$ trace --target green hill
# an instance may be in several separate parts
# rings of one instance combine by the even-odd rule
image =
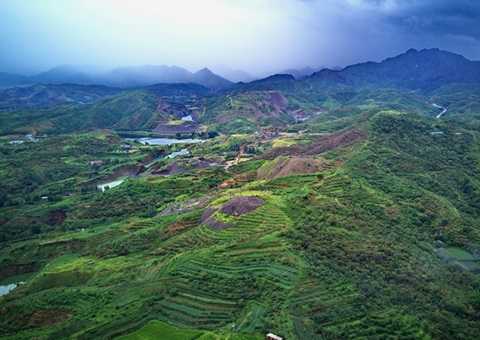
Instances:
[[[49,108],[34,110],[9,111],[0,113],[1,118],[4,123],[0,129],[0,134],[14,133],[59,134],[101,128],[134,130],[155,127],[159,120],[165,119],[165,115],[169,118],[169,113],[158,112],[157,108],[159,100],[157,96],[145,91],[135,91],[118,94],[89,104],[65,104]]]
[[[101,193],[79,191],[73,197],[60,193],[55,201],[40,201],[2,207],[6,217],[1,226],[4,239],[15,237],[10,231],[25,229],[21,240],[11,239],[2,250],[2,277],[34,269],[38,271],[25,284],[5,297],[1,303],[6,312],[1,327],[6,338],[39,336],[88,338],[100,336],[113,337],[139,330],[146,333],[152,319],[180,328],[201,330],[212,337],[226,338],[234,324],[237,334],[253,335],[271,332],[290,338],[435,338],[449,337],[474,338],[478,335],[478,253],[480,238],[478,223],[480,179],[478,175],[479,153],[478,132],[459,120],[449,120],[446,126],[434,118],[399,111],[380,111],[365,118],[361,125],[308,139],[301,138],[289,146],[270,150],[263,156],[299,154],[304,158],[291,162],[269,163],[261,158],[241,163],[226,170],[219,168],[196,170],[167,177],[146,177],[129,180],[120,186]],[[263,198],[260,206],[240,212],[249,197]],[[246,197],[232,212],[224,207],[236,196]],[[307,163],[310,157],[317,168],[312,172],[292,169]],[[219,138],[210,145],[198,145],[198,152],[203,153],[224,142]],[[171,204],[177,206],[177,213],[155,216]],[[456,259],[454,248],[469,254],[468,260]],[[205,213],[217,220],[212,226],[205,222]],[[279,173],[275,176],[256,177],[257,168],[260,174]],[[440,129],[445,133],[439,135],[429,134]],[[205,202],[195,208],[194,200]]]
[[[46,109],[2,112],[0,154],[0,287],[25,281],[0,299],[2,339],[170,338],[175,339],[262,339],[270,332],[288,339],[476,339],[480,338],[480,137],[477,87],[450,83],[427,94],[388,88],[307,87],[289,79],[289,86],[275,90],[243,89],[194,98],[163,96],[144,90],[123,93],[86,104],[67,104]],[[213,137],[202,142],[154,146],[120,139],[116,131],[152,129],[161,124],[172,124],[190,111]],[[8,142],[30,131],[49,135],[18,143]]]

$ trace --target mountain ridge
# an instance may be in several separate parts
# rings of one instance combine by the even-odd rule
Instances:
[[[348,66],[339,71],[329,70],[322,70],[304,79],[308,83],[323,86],[332,86],[341,85],[355,87],[369,86],[384,87],[391,87],[415,90],[431,91],[449,83],[478,83],[480,79],[480,62],[469,60],[460,55],[433,48],[420,50],[411,49],[404,53],[384,60],[380,62],[367,62]]]
[[[340,70],[324,68],[307,76],[314,69],[306,68],[299,70],[291,70],[285,74],[292,73],[292,78],[303,84],[325,87],[338,86],[361,87],[392,87],[401,89],[431,91],[450,83],[478,83],[480,78],[480,61],[471,61],[460,55],[435,48],[421,50],[409,49],[404,53],[385,59],[380,62],[369,61],[348,66]],[[83,85],[102,85],[126,88],[140,86],[148,86],[160,83],[195,83],[208,87],[223,89],[234,87],[234,83],[205,68],[193,73],[181,67],[160,65],[159,66],[149,65],[133,67],[120,67],[107,72],[93,72],[91,68],[83,68],[69,65],[55,67],[45,72],[28,77],[19,75],[0,72],[0,84],[4,87],[42,83],[73,83]],[[256,85],[270,83],[278,78],[278,74],[259,79],[251,80],[246,84]],[[248,74],[230,70],[237,73],[238,77],[248,79]]]

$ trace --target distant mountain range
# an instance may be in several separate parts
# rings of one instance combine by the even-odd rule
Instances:
[[[224,78],[235,83],[241,82],[245,82],[246,83],[259,78],[255,77],[248,73],[242,70],[236,69],[232,69],[229,67],[225,65],[216,65],[212,67],[211,66],[211,71],[218,75],[219,75]]]
[[[227,88],[233,86],[234,83],[226,79],[215,74],[206,68],[193,73],[183,68],[175,66],[169,67],[164,65],[159,66],[124,67],[105,72],[92,72],[76,66],[67,65],[53,68],[51,70],[28,77],[20,75],[4,73],[0,73],[0,86],[6,87],[28,85],[53,83],[54,84],[68,83],[84,85],[103,85],[113,87],[119,87],[123,88],[154,85],[160,83],[196,83],[211,88]]]
[[[437,49],[424,49],[419,51],[411,49],[405,53],[385,60],[379,63],[369,62],[349,66],[339,71],[324,69],[306,78],[305,82],[318,86],[328,86],[369,87],[385,87],[414,90],[431,91],[448,84],[457,83],[480,83],[480,62],[469,60],[460,55]]]
[[[222,65],[216,68],[224,74],[228,74],[237,84],[218,75],[206,68],[193,73],[183,68],[175,66],[157,66],[125,67],[103,72],[95,72],[86,68],[71,66],[60,66],[39,74],[28,77],[16,74],[0,73],[0,86],[6,87],[31,85],[41,83],[51,83],[55,84],[68,83],[84,85],[103,85],[112,87],[127,88],[164,84],[193,83],[202,85],[208,88],[219,89],[226,89],[242,87],[247,80],[251,82],[246,85],[252,88],[258,88],[296,83],[300,85],[320,87],[344,86],[349,87],[385,87],[414,90],[431,91],[451,83],[480,83],[480,62],[469,60],[460,55],[437,49],[424,49],[419,51],[412,49],[405,53],[379,62],[368,62],[352,65],[340,70],[323,69],[316,72],[311,68],[304,68],[300,70],[288,70],[279,74],[256,80],[251,76],[240,70],[232,70]]]
[[[323,69],[326,69],[326,67],[310,68],[312,67],[305,67],[301,69],[288,69],[284,70],[278,74],[287,74],[291,75],[297,79],[304,78],[302,77],[307,77]]]
[[[297,89],[304,88],[324,88],[339,87],[362,88],[391,88],[414,91],[430,92],[449,84],[480,84],[480,61],[471,61],[457,54],[433,48],[420,50],[411,49],[404,53],[394,57],[386,59],[381,62],[369,62],[352,65],[340,70],[323,69],[308,76],[295,77],[291,74],[278,74],[250,82],[247,86],[251,89],[262,90],[268,90],[273,88],[285,90],[292,90],[293,83]]]

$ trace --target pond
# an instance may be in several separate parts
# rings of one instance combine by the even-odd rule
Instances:
[[[178,156],[184,155],[188,155],[189,153],[190,152],[186,149],[182,149],[181,151],[171,153],[171,154],[165,157],[165,158],[172,159]]]
[[[10,277],[1,281],[0,282],[0,296],[6,295],[8,293],[19,285],[25,283],[27,279],[31,277],[32,275],[36,273],[26,273],[28,274],[23,274]]]
[[[97,183],[97,188],[101,190],[101,191],[105,191],[106,187],[108,186],[110,189],[119,185],[123,183],[125,179],[126,178],[117,178],[116,180],[104,183],[98,184]]]
[[[159,161],[163,159],[172,159],[178,156],[187,155],[189,154],[189,151],[187,149],[183,149],[180,151],[174,152],[170,154],[165,157],[160,157],[155,159],[149,163],[144,165],[145,169],[149,167],[158,161]]]
[[[164,138],[148,138],[144,137],[146,138],[125,138],[125,140],[137,141],[143,144],[156,145],[169,145],[179,143],[194,143],[203,142],[203,140],[199,139],[186,139]]]

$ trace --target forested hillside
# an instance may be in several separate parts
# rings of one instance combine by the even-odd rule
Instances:
[[[315,76],[298,80],[283,75],[221,91],[192,85],[159,85],[115,93],[105,90],[86,103],[73,103],[73,94],[60,103],[35,99],[18,110],[1,112],[0,143],[0,288],[11,291],[0,297],[0,331],[4,339],[170,338],[175,339],[264,339],[267,332],[291,339],[478,339],[480,335],[480,133],[478,85],[458,78],[441,77],[440,66],[435,64],[436,80],[416,91],[386,81],[386,67],[413,57],[411,52],[384,62],[376,87],[356,69],[357,83],[324,84]],[[448,54],[433,56],[428,51],[429,60],[444,60]],[[94,90],[82,88],[83,95]]]

